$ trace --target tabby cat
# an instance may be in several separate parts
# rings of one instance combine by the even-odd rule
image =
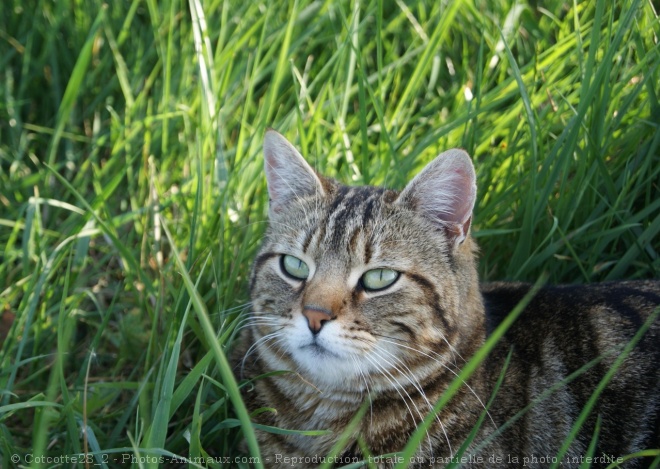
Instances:
[[[528,292],[530,285],[501,283],[480,287],[470,226],[476,194],[475,172],[469,156],[462,150],[448,150],[430,163],[400,192],[378,187],[348,187],[317,174],[283,136],[269,129],[264,140],[265,169],[270,200],[269,226],[251,276],[252,313],[234,354],[237,376],[246,379],[260,377],[244,388],[244,398],[257,423],[293,430],[330,430],[324,434],[312,436],[256,431],[265,467],[318,467],[365,400],[368,410],[334,462],[336,467],[362,459],[386,468],[398,461],[395,456],[377,458],[401,450],[416,428],[488,336]],[[660,281],[642,281],[583,286],[548,287],[540,290],[474,374],[434,419],[409,466],[440,467],[457,460],[465,467],[549,467],[589,397],[621,351],[660,304]],[[599,468],[633,452],[660,447],[660,321],[654,321],[610,382],[561,462],[564,467],[578,467],[586,461]],[[483,413],[485,417],[474,440],[458,460],[459,450]],[[654,458],[636,458],[622,467],[647,467]],[[595,452],[587,452],[598,422],[600,426]],[[589,368],[563,385],[557,384],[587,364]],[[485,409],[501,376],[502,382],[486,414]],[[532,407],[516,419],[511,418],[536,399]]]

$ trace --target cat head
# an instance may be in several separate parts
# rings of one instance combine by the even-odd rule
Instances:
[[[269,225],[262,248],[254,263],[251,285],[253,308],[253,336],[259,354],[273,370],[286,369],[297,371],[319,385],[340,387],[365,375],[380,376],[383,386],[387,386],[388,373],[429,362],[431,350],[437,362],[450,359],[466,329],[479,327],[480,321],[471,311],[481,312],[472,242],[469,233],[476,192],[475,173],[469,157],[463,150],[449,150],[432,161],[400,192],[377,187],[349,187],[317,174],[291,144],[277,132],[270,130],[265,134],[264,155],[269,198]]]

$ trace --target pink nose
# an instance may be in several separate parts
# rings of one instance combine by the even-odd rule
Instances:
[[[322,308],[311,306],[306,306],[303,310],[303,314],[307,319],[309,328],[313,334],[319,333],[325,322],[329,321],[332,317],[331,312]]]

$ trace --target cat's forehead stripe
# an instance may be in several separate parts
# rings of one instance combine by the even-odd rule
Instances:
[[[315,228],[317,227],[312,227],[306,231],[304,239],[302,245],[302,251],[306,253],[308,250],[310,244],[317,230]]]
[[[374,207],[376,200],[380,194],[374,192],[366,201],[364,208],[362,212],[362,225],[366,225],[373,219],[374,213]]]
[[[362,229],[372,222],[377,211],[376,206],[379,200],[385,191],[384,189],[365,186],[359,187],[352,187],[340,186],[328,210],[327,230],[330,244],[336,248],[357,246],[357,240],[358,230]]]
[[[349,240],[348,247],[350,251],[355,252],[357,248],[358,244],[359,236],[360,235],[362,231],[361,227],[357,227],[359,228],[354,228],[349,238]]]

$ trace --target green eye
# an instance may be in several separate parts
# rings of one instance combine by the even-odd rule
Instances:
[[[309,268],[306,263],[299,259],[293,256],[289,255],[284,255],[281,259],[281,266],[284,272],[290,276],[296,279],[300,280],[304,280],[308,278],[309,274]]]
[[[399,277],[399,272],[389,269],[373,269],[364,273],[361,279],[362,286],[368,291],[375,291],[382,290],[392,285]]]

